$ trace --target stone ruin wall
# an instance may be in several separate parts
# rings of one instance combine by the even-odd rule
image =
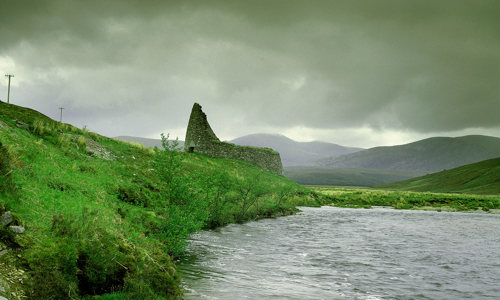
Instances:
[[[279,153],[269,148],[261,148],[245,146],[240,146],[225,142],[221,142],[214,133],[209,124],[207,118],[200,105],[195,103],[192,110],[186,134],[184,149],[185,152],[192,152],[207,155],[212,157],[238,159],[254,164],[279,175],[283,175],[283,167]]]
[[[283,169],[279,153],[276,152],[271,149],[240,146],[225,142],[213,141],[205,144],[202,148],[195,152],[204,154],[212,157],[225,158],[229,158],[243,160],[256,165],[279,175],[283,175]]]

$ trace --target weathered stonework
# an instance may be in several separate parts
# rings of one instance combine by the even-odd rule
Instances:
[[[202,110],[200,104],[196,103],[193,106],[189,121],[185,140],[184,151],[204,154],[213,157],[238,159],[243,160],[261,167],[279,175],[283,175],[283,167],[279,153],[269,148],[262,148],[243,146],[239,146],[229,143],[220,141],[215,134],[208,123],[206,114]]]

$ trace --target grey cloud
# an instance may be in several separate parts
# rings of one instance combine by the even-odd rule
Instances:
[[[109,135],[129,134],[147,135],[161,128],[185,126],[187,116],[180,116],[179,111],[188,111],[193,101],[198,101],[212,113],[215,124],[226,131],[227,122],[218,120],[229,117],[251,128],[256,124],[278,128],[301,126],[317,128],[349,128],[364,127],[408,130],[421,133],[451,131],[477,127],[496,128],[500,126],[500,39],[495,29],[499,27],[500,2],[495,1],[150,1],[3,1],[0,5],[1,35],[0,55],[12,57],[30,79],[23,88],[31,90],[17,93],[31,103],[45,102],[48,110],[58,102],[78,110],[75,121],[97,123]],[[39,81],[42,74],[48,74],[49,80]]]

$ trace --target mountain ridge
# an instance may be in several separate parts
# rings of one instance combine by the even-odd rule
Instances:
[[[315,161],[323,158],[342,155],[356,152],[362,150],[362,148],[348,147],[332,143],[320,141],[304,142],[299,142],[280,134],[268,134],[258,133],[243,136],[229,141],[230,142],[238,145],[260,147],[268,147],[280,153],[282,160],[284,166],[296,166],[313,165]]]
[[[406,170],[419,171],[423,174],[436,172],[457,167],[500,156],[500,138],[490,136],[476,135],[468,135],[460,137],[433,137],[402,145],[376,147],[349,154],[321,160],[317,160],[317,165],[325,167],[336,168],[350,168],[394,170]]]

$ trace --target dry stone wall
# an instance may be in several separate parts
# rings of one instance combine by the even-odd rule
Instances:
[[[261,167],[279,175],[283,175],[283,167],[279,153],[269,148],[263,148],[240,146],[225,142],[221,142],[217,137],[209,125],[206,114],[202,110],[199,104],[195,103],[192,110],[186,134],[184,149],[187,152],[201,153],[213,157],[238,159],[243,160]]]

